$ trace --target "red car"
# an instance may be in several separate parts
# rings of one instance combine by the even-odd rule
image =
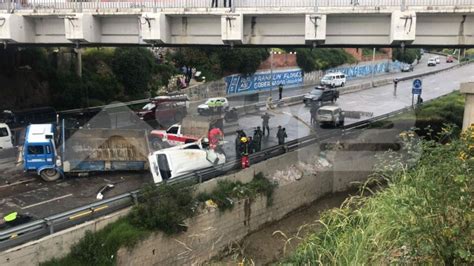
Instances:
[[[452,63],[454,61],[453,56],[447,56],[446,61],[446,63]]]
[[[140,119],[149,122],[156,122],[162,126],[168,126],[177,122],[179,122],[186,116],[187,112],[187,105],[188,97],[184,93],[179,95],[159,96],[149,100],[150,102],[140,109],[137,113]]]

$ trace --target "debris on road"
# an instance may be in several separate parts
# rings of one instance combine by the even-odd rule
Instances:
[[[96,197],[97,200],[102,200],[104,196],[104,193],[110,190],[116,186],[113,184],[108,184],[106,185],[99,190]]]

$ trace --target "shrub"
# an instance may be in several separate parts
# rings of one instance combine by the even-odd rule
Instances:
[[[421,54],[420,49],[415,48],[411,48],[405,49],[397,48],[392,50],[392,60],[397,60],[404,63],[411,64],[415,62],[413,61],[417,60],[421,59]]]
[[[320,221],[323,226],[321,230],[310,235],[285,262],[297,265],[304,264],[376,264],[425,264],[472,265],[474,261],[474,249],[471,242],[474,237],[474,184],[473,180],[474,161],[473,136],[471,131],[461,139],[455,140],[447,145],[431,140],[424,140],[420,142],[423,153],[417,164],[411,166],[398,159],[395,153],[379,164],[382,166],[374,177],[385,178],[388,183],[387,187],[370,197],[351,197],[341,208],[328,211],[323,214]],[[410,133],[404,135],[405,145],[412,145]]]
[[[161,185],[159,186],[151,185],[144,188],[142,197],[139,204],[135,206],[131,213],[129,218],[132,225],[149,230],[160,230],[167,234],[172,234],[181,232],[185,230],[184,220],[192,216],[193,214],[194,201],[192,195],[190,187],[186,187],[171,185]]]
[[[197,196],[198,201],[204,202],[210,199],[215,202],[221,211],[232,209],[234,200],[239,200],[247,198],[253,199],[258,195],[265,195],[267,198],[267,203],[272,204],[272,196],[276,185],[264,177],[262,173],[257,173],[254,177],[251,182],[245,184],[239,181],[232,182],[227,180],[222,180],[218,181],[217,186],[211,193],[202,193]]]

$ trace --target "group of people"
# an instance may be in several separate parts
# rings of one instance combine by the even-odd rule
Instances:
[[[237,130],[236,135],[235,144],[235,148],[236,154],[241,160],[242,168],[249,168],[249,161],[248,156],[253,153],[261,151],[262,147],[262,142],[265,135],[270,136],[270,129],[269,124],[270,116],[267,112],[261,116],[262,120],[262,127],[258,126],[253,132],[253,136],[249,136],[242,130]],[[278,145],[283,145],[285,142],[285,140],[288,136],[286,132],[286,129],[281,126],[278,126],[278,130],[276,136],[278,140]]]
[[[218,7],[218,4],[219,0],[212,0],[211,5],[211,7]],[[228,5],[229,3],[228,7],[232,7],[232,0],[228,0]],[[227,7],[227,0],[223,0],[224,7]]]

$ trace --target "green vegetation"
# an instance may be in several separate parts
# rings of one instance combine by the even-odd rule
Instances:
[[[409,123],[414,123],[414,127],[416,128],[416,133],[421,136],[429,137],[429,134],[436,134],[442,131],[443,125],[447,123],[451,123],[455,125],[458,131],[454,133],[459,133],[459,128],[462,127],[465,98],[457,91],[432,101],[426,102],[415,109],[415,112],[411,112],[399,115],[386,120],[380,121],[371,125],[370,128],[387,128],[392,126],[396,122],[401,122],[405,121]]]
[[[309,235],[293,254],[283,262],[298,265],[305,264],[340,265],[385,265],[389,264],[470,265],[474,264],[474,247],[471,242],[474,237],[474,127],[460,136],[457,126],[443,126],[439,130],[427,129],[420,131],[427,136],[422,139],[417,138],[414,132],[403,132],[400,137],[405,153],[389,152],[380,158],[372,179],[367,182],[376,183],[383,182],[383,188],[374,193],[371,189],[362,190],[360,196],[351,197],[339,208],[324,212],[319,222],[323,225],[322,229]],[[432,121],[431,127],[438,127],[441,122],[451,121],[460,126],[462,119],[462,107],[463,97],[457,92],[423,105],[416,112],[417,125],[425,125]],[[403,115],[393,119],[414,119]],[[361,196],[368,193],[373,193],[371,197]],[[379,126],[388,126],[386,122]]]
[[[158,186],[150,185],[144,189],[144,193],[139,202],[132,210],[130,214],[107,226],[103,229],[96,232],[87,232],[85,237],[72,247],[71,252],[65,258],[59,259],[55,259],[41,265],[47,266],[64,265],[115,265],[116,253],[120,247],[132,247],[145,238],[152,232],[157,230],[165,232],[167,234],[179,233],[186,229],[184,225],[184,220],[192,216],[194,212],[195,202],[192,197],[191,191],[191,187],[187,186],[165,185]]]
[[[207,80],[216,80],[227,74],[236,73],[240,73],[250,75],[256,72],[261,63],[268,58],[269,53],[266,49],[260,48],[194,48],[179,48],[174,54],[170,55],[171,59],[175,62],[178,67],[185,66],[190,66],[195,67],[202,71]]]
[[[327,48],[319,49],[299,48],[296,49],[297,55],[297,60],[298,66],[306,72],[311,72],[317,70],[324,70],[341,65],[346,64],[355,63],[356,61],[354,57],[342,49],[325,49]]]
[[[126,216],[96,232],[87,232],[84,238],[71,248],[71,252],[65,257],[61,259],[54,259],[41,265],[43,266],[76,265],[115,265],[118,248],[125,247],[132,248],[140,241],[149,236],[152,232],[161,231],[168,235],[179,233],[186,230],[185,220],[195,215],[200,204],[205,200],[212,199],[225,209],[232,209],[232,199],[237,200],[245,198],[253,198],[260,194],[267,196],[270,202],[275,185],[266,179],[260,172],[250,183],[244,184],[237,182],[219,182],[218,188],[209,195],[201,194],[198,198],[193,197],[193,187],[188,183],[184,183],[173,185],[164,184],[159,186],[151,185],[145,187],[137,205],[133,207],[130,213]]]
[[[397,60],[404,63],[411,64],[415,62],[415,60],[420,60],[421,58],[421,54],[420,49],[416,48],[412,48],[406,49],[397,48],[392,50],[392,60]]]
[[[470,145],[474,144],[472,136],[469,140],[453,140],[447,145],[425,140],[420,143],[423,153],[415,166],[406,165],[396,154],[381,163],[382,167],[375,177],[386,179],[388,187],[370,197],[352,197],[339,209],[334,209],[323,214],[320,221],[324,226],[322,230],[311,235],[300,245],[295,253],[286,261],[296,265],[305,264],[385,264],[455,264],[472,264],[474,260],[474,249],[471,241],[474,237],[474,212],[473,189],[474,151]],[[408,145],[412,145],[410,137],[414,135],[409,133],[402,136]]]
[[[251,182],[245,184],[238,181],[233,182],[226,180],[218,181],[217,186],[211,193],[202,193],[197,196],[198,201],[203,202],[210,200],[217,204],[219,210],[223,211],[232,209],[234,200],[239,200],[247,198],[253,199],[259,194],[267,196],[267,203],[271,205],[273,192],[276,187],[276,185],[264,177],[261,172],[254,176]]]

